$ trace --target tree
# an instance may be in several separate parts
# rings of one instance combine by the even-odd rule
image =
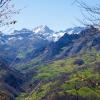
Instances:
[[[17,21],[14,19],[13,18],[14,15],[19,13],[19,9],[17,12],[14,8],[14,6],[11,1],[13,0],[0,0],[0,28],[3,27],[11,25],[16,23]]]
[[[74,0],[73,4],[74,3],[75,3],[79,6],[77,7],[80,7],[81,11],[82,16],[83,14],[83,20],[85,21],[80,21],[79,19],[79,21],[86,25],[94,25],[92,26],[96,25],[96,26],[100,25],[100,0],[93,0],[94,4],[95,5],[90,5],[84,1],[82,0]],[[95,4],[95,2],[98,2],[98,4]]]

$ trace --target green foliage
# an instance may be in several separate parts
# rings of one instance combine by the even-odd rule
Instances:
[[[28,95],[25,93],[21,93],[21,95],[20,96],[15,99],[17,100],[25,100],[25,97]]]
[[[94,90],[90,88],[86,87],[83,87],[79,89],[78,94],[81,96],[90,96],[94,95],[100,97],[100,94],[98,93]]]
[[[95,50],[95,49],[90,50],[92,51],[87,51],[82,54],[78,55],[68,58],[60,60],[54,61],[53,63],[46,65],[37,67],[37,74],[34,75],[32,80],[42,80],[43,82],[39,87],[37,90],[33,91],[31,95],[29,94],[27,97],[28,99],[33,100],[42,100],[42,98],[46,96],[49,92],[49,94],[56,90],[56,93],[57,91],[59,95],[64,95],[64,93],[67,93],[73,95],[80,95],[78,96],[89,98],[89,100],[91,100],[92,97],[100,98],[100,74],[99,70],[98,70],[100,66],[95,63],[100,62],[100,52]],[[78,65],[74,63],[76,59],[80,59],[80,58],[85,62],[81,65]],[[65,79],[62,79],[63,75]],[[17,99],[20,100],[24,100],[22,99]],[[24,96],[19,96],[22,97]]]
[[[33,51],[33,48],[29,48],[29,50],[27,47],[26,51],[20,51],[17,56],[17,57],[21,59],[25,58],[27,54]],[[27,49],[28,49],[28,50],[27,51]]]
[[[70,72],[74,70],[74,66],[72,64],[72,59],[66,59],[68,60],[63,60],[53,61],[55,62],[46,66],[44,66],[38,67],[38,73],[35,77],[35,78],[42,79],[47,79],[56,77],[63,73],[65,73]]]

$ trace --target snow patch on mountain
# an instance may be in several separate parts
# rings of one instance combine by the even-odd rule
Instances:
[[[47,33],[51,33],[51,35],[54,31],[49,28],[49,27],[45,25],[42,25],[38,26],[35,28],[33,30],[34,33],[39,33],[40,34]]]
[[[57,41],[66,33],[69,34],[78,34],[83,30],[86,28],[82,27],[77,27],[69,28],[64,31],[62,31],[56,32],[49,28],[49,27],[45,25],[42,25],[38,26],[32,30],[31,30],[24,28],[21,30],[15,30],[13,33],[9,34],[0,34],[0,41],[2,41],[2,43],[6,41],[6,42],[9,41],[7,42],[14,40],[12,41],[18,40],[22,40],[23,42],[23,39],[27,39],[31,40],[38,39],[38,41],[42,39],[42,40],[46,40],[51,42],[52,41],[56,42]]]
[[[78,34],[83,30],[85,30],[85,27],[72,27],[74,28],[69,28],[64,31],[67,32],[69,34]]]
[[[49,28],[49,27],[45,25],[41,25],[33,29],[34,34],[35,34],[42,37],[47,40],[50,41],[54,41],[55,42],[56,41],[63,36],[65,32],[56,32]]]

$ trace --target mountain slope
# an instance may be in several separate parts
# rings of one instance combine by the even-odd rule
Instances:
[[[18,100],[30,99],[35,100],[95,100],[93,99],[98,100],[100,99],[100,67],[100,51],[96,51],[95,49],[90,50],[92,51],[87,51],[80,55],[73,56],[69,58],[64,59],[55,61],[53,63],[41,66],[37,68],[37,72],[33,77],[31,83],[30,82],[31,86],[30,89],[32,89],[30,93],[28,92],[24,93],[15,99]]]
[[[23,79],[26,79],[22,76],[24,75],[22,74],[18,71],[13,69],[9,69],[9,68],[6,61],[2,59],[0,59],[0,100],[14,100],[16,96],[18,96],[21,91],[23,90],[22,87],[21,87],[25,80]]]
[[[44,28],[42,25],[40,28],[42,28],[44,33],[42,34],[40,30],[39,30],[36,35],[35,33],[31,31],[26,29],[22,29],[21,31],[17,31],[13,34],[9,35],[1,35],[0,41],[0,55],[1,59],[0,72],[0,90],[1,98],[3,94],[7,98],[15,99],[15,97],[18,96],[16,99],[18,100],[22,100],[31,98],[33,100],[75,100],[79,99],[84,100],[99,100],[100,98],[100,80],[100,46],[100,30],[97,29],[93,27],[90,27],[86,28],[77,34],[76,33],[78,32],[72,34],[64,33],[64,35],[60,37],[60,39],[56,41],[50,41],[43,37],[41,36],[45,36],[47,32],[44,32]],[[51,32],[50,34],[55,34]],[[7,63],[6,65],[4,64]]]
[[[25,64],[28,66],[30,66],[29,69],[30,69],[36,65],[37,65],[37,66],[42,64],[45,63],[50,63],[54,60],[63,58],[72,56],[73,55],[80,54],[84,52],[84,51],[88,49],[89,50],[91,50],[91,48],[96,48],[94,49],[100,50],[100,31],[97,29],[89,27],[89,28],[86,29],[82,31],[78,34],[71,34],[65,33],[65,35],[61,37],[58,41],[54,42],[52,42],[43,48],[41,49],[36,50],[38,51],[33,52],[33,51],[29,53],[29,56],[28,54],[27,57],[30,58],[30,55],[29,57],[30,54],[33,58],[27,63],[24,64],[24,65],[22,63],[21,67],[18,65],[16,65],[20,67],[15,67],[22,70],[23,71],[28,69],[28,67],[25,66]]]
[[[32,68],[32,67],[31,63],[34,62],[34,58],[33,61],[28,63],[29,66],[26,69],[31,68],[31,70],[35,70],[37,72],[33,75],[32,76],[32,80],[28,83],[30,83],[28,87],[29,91],[22,93],[18,98],[17,96],[16,100],[30,99],[35,100],[95,100],[93,99],[98,100],[100,99],[100,40],[100,32],[99,30],[92,27],[84,30],[79,34],[70,34],[72,35],[66,34],[56,42],[52,43],[49,45],[48,45],[46,49],[42,50],[42,56],[44,61],[48,61],[48,62],[43,64],[43,61],[42,63],[43,65],[37,66]],[[27,66],[27,63],[26,65],[23,67]],[[70,48],[69,50],[67,49]],[[56,60],[59,59],[61,60]]]
[[[54,42],[57,42],[65,33],[66,32],[68,31],[69,32],[68,30],[65,31],[55,32],[47,27],[46,25],[42,25],[40,26],[39,26],[33,29],[32,31],[28,29],[24,28],[21,30],[20,31],[16,30],[11,34],[0,34],[0,56],[4,58],[9,61],[10,64],[12,60],[15,59],[15,63],[19,63],[23,61],[24,62],[29,61],[41,55],[42,51],[45,51],[45,48],[47,48],[47,46],[51,45],[53,41],[55,44],[53,45],[57,44]],[[79,28],[75,27],[77,28],[73,28],[69,30],[73,31],[73,34],[82,30],[84,28]]]
[[[60,58],[65,56],[65,57],[81,53],[82,52],[86,49],[88,48],[89,49],[93,47],[99,50],[100,50],[100,31],[98,29],[94,28],[88,28],[82,31],[78,34],[67,34],[67,33],[56,42],[52,43],[51,44],[51,45],[46,48],[48,49],[47,53],[44,54],[47,55],[46,58],[50,56],[51,60],[53,58],[51,57],[56,58]]]

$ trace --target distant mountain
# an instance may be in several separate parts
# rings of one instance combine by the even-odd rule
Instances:
[[[37,34],[41,33],[39,34],[44,33],[51,33],[51,35],[54,31],[50,29],[49,28],[49,27],[45,25],[42,25],[35,27],[33,30],[34,33],[39,33]]]
[[[66,33],[64,31],[60,32],[62,31],[56,32],[54,31],[47,26],[45,25],[39,25],[41,26],[37,26],[37,27],[33,29],[33,31],[35,34],[36,35],[37,35],[49,41],[56,41]]]
[[[57,58],[70,56],[81,53],[82,52],[87,49],[96,48],[94,49],[100,50],[100,30],[97,30],[99,29],[88,27],[90,28],[87,28],[79,32],[81,33],[77,34],[69,34],[67,33],[63,35],[65,36],[62,36],[59,40],[55,42],[50,44],[47,48],[48,52],[47,50],[47,54],[45,52],[45,56],[47,55],[47,56],[46,60],[49,56],[50,59],[52,59],[52,57]]]
[[[72,27],[74,28],[69,28],[64,31],[67,32],[69,34],[78,34],[82,31],[86,29],[86,27]]]
[[[39,100],[37,99],[44,100],[68,100],[73,100],[78,98],[84,100],[93,99],[99,100],[100,97],[99,92],[99,79],[100,67],[99,69],[100,63],[100,32],[97,28],[91,27],[85,27],[87,28],[79,27],[71,28],[64,31],[55,32],[47,27],[48,26],[39,26],[32,30],[26,29],[25,28],[21,30],[20,31],[16,30],[11,34],[0,34],[0,96],[6,97],[8,99],[15,100],[15,98],[15,97],[19,95],[18,99],[16,99],[16,100],[29,99],[30,97],[35,100]],[[21,94],[20,96],[20,92],[24,92]],[[87,91],[88,93],[90,95],[87,95]]]
[[[57,52],[59,52],[58,48],[62,45],[66,44],[66,40],[66,39],[62,39],[65,41],[65,43],[64,42],[59,45],[59,41],[61,41],[61,39],[65,36],[66,36],[65,32],[66,33],[67,33],[67,40],[69,38],[70,41],[72,41],[72,38],[69,37],[73,36],[73,38],[75,33],[75,35],[77,34],[83,30],[85,28],[81,27],[77,27],[68,29],[65,31],[54,32],[54,31],[47,26],[45,25],[41,25],[39,26],[38,26],[32,30],[31,30],[24,28],[23,29],[18,31],[19,30],[15,30],[13,33],[6,35],[8,34],[0,34],[0,56],[4,58],[10,62],[14,59],[15,59],[15,62],[26,61],[28,61],[41,55],[43,58],[39,57],[42,59],[45,58],[46,55],[43,53],[45,56],[42,56],[41,52],[45,52],[46,53],[45,49],[46,51],[47,50],[46,48],[50,47],[49,48],[50,52],[48,53],[51,57],[51,52],[54,52],[52,53],[53,57]],[[70,34],[71,31],[73,31],[71,35]],[[52,49],[55,48],[57,49]],[[58,45],[58,47],[56,46]]]
[[[64,47],[69,48],[71,46],[73,45],[71,44],[75,43],[73,42],[79,38],[79,35],[75,34],[69,34],[65,33],[64,36],[62,36],[59,40],[55,42],[50,44],[47,48],[48,49],[47,56],[48,57],[52,59],[52,57],[53,57],[60,54],[61,53],[63,53]],[[66,53],[68,52],[67,50]],[[48,54],[48,52],[49,52],[49,53]],[[46,54],[45,53],[45,55],[46,55]]]
[[[56,41],[60,39],[65,33],[72,34],[79,34],[83,29],[84,31],[85,27],[77,27],[69,28],[64,31],[54,32],[56,31],[51,30],[48,26],[44,25],[39,25],[41,26],[37,26],[37,27],[33,29],[33,31],[35,34],[40,36],[50,41]]]
[[[13,32],[15,33],[13,33],[9,35],[3,35],[5,34],[0,35],[0,56],[5,58],[6,57],[10,59],[13,59],[17,57],[19,59],[20,59],[24,58],[26,54],[32,51],[34,52],[34,51],[38,49],[43,48],[48,44],[49,44],[49,41],[37,35],[36,35],[31,31],[27,29],[23,29],[19,31],[18,32],[17,30]]]
[[[84,27],[79,27],[69,28],[64,31],[62,31],[56,32],[49,28],[49,27],[45,25],[41,25],[36,27],[32,30],[31,30],[24,28],[20,30],[14,30],[14,32],[9,34],[5,33],[7,34],[5,34],[1,32],[0,37],[0,39],[1,43],[6,44],[10,41],[22,40],[26,38],[30,39],[30,40],[34,39],[34,37],[38,39],[41,39],[49,41],[56,41],[62,37],[65,33],[72,34],[77,34],[81,32],[81,31],[85,29]]]

